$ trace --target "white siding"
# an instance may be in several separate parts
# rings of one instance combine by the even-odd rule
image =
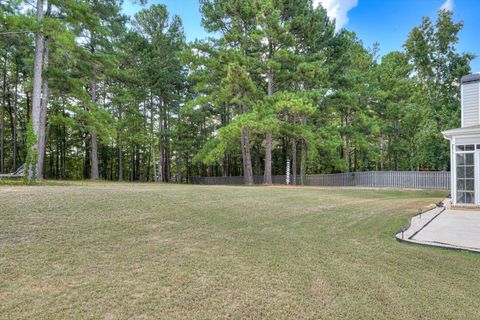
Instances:
[[[465,127],[480,124],[479,117],[480,102],[479,95],[479,82],[474,82],[472,83],[467,83],[463,84],[462,93],[462,127]]]

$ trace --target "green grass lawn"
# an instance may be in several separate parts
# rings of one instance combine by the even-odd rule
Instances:
[[[480,318],[480,255],[399,243],[393,239],[393,234],[419,210],[443,199],[445,192],[320,188],[188,186],[170,185],[103,183],[79,183],[61,186],[0,186],[0,319],[178,319],[246,318],[287,319],[300,318],[323,319],[427,319]]]

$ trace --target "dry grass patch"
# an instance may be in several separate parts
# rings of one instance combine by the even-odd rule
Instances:
[[[75,183],[61,186],[17,186],[0,189],[0,319],[55,319],[76,318],[107,319],[161,319],[264,318],[268,319],[317,318],[379,318],[400,319],[423,318],[480,318],[480,273],[480,255],[401,244],[393,240],[393,233],[418,210],[442,199],[443,192],[354,189],[195,186],[109,183]]]

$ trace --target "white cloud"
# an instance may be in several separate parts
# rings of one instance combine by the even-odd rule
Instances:
[[[322,5],[327,11],[328,16],[335,19],[336,23],[336,30],[341,29],[344,25],[348,23],[348,12],[353,8],[357,6],[359,0],[314,0],[313,3],[315,7]]]
[[[453,7],[454,5],[453,0],[446,0],[442,5],[440,8],[440,10],[453,11]]]

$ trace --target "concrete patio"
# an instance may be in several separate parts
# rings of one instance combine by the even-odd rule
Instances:
[[[471,210],[444,208],[438,207],[420,215],[413,217],[409,228],[403,232],[403,238],[401,232],[396,235],[398,240],[433,246],[450,248],[480,252],[480,211]]]

